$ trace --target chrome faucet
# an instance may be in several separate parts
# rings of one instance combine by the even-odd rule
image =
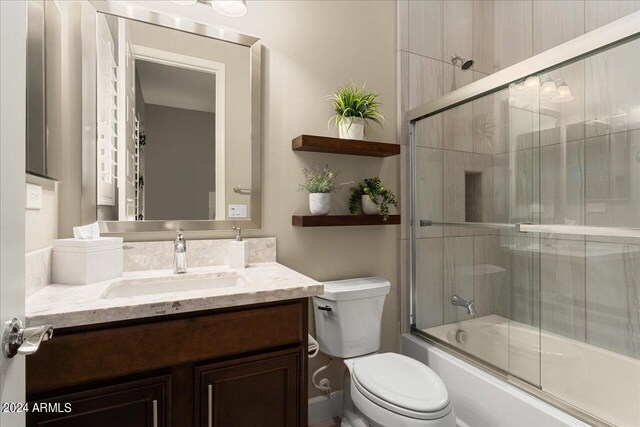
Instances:
[[[468,301],[456,295],[454,295],[451,299],[451,301],[452,305],[466,308],[469,315],[475,316],[477,313],[474,304],[474,300]]]
[[[187,261],[186,246],[186,242],[183,236],[182,232],[178,232],[177,238],[174,243],[174,252],[173,273],[178,274],[187,273]]]

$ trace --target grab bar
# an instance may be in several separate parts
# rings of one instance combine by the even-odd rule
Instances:
[[[447,226],[471,228],[515,229],[515,231],[523,233],[543,233],[562,234],[592,236],[615,237],[640,238],[640,229],[634,228],[606,227],[544,224],[533,224],[525,222],[512,224],[496,223],[460,222],[452,222],[428,220],[420,220],[420,227],[433,226]]]

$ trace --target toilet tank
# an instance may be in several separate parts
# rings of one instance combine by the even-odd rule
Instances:
[[[377,277],[368,277],[327,282],[324,283],[324,295],[313,297],[316,338],[322,352],[328,355],[340,358],[349,358],[364,355],[378,351],[380,347],[381,329],[381,322],[384,300],[390,289],[390,282],[383,278]]]

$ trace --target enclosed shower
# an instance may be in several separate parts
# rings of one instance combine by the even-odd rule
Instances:
[[[494,74],[411,111],[412,247],[411,332],[592,424],[640,426],[640,12],[611,26],[595,31]]]

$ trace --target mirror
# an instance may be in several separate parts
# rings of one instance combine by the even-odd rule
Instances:
[[[226,32],[224,37],[209,36],[218,29],[179,18],[170,18],[142,9],[131,8],[98,11],[90,25],[83,24],[83,49],[93,49],[85,56],[95,58],[95,74],[82,72],[89,81],[94,75],[96,81],[83,85],[96,91],[83,99],[96,99],[82,108],[84,122],[86,106],[96,105],[92,126],[95,130],[95,149],[83,153],[85,166],[95,168],[95,185],[82,197],[93,201],[97,219],[105,232],[227,229],[242,221],[244,228],[259,228],[259,152],[260,43],[258,39]],[[93,38],[94,43],[85,43],[85,36]]]

